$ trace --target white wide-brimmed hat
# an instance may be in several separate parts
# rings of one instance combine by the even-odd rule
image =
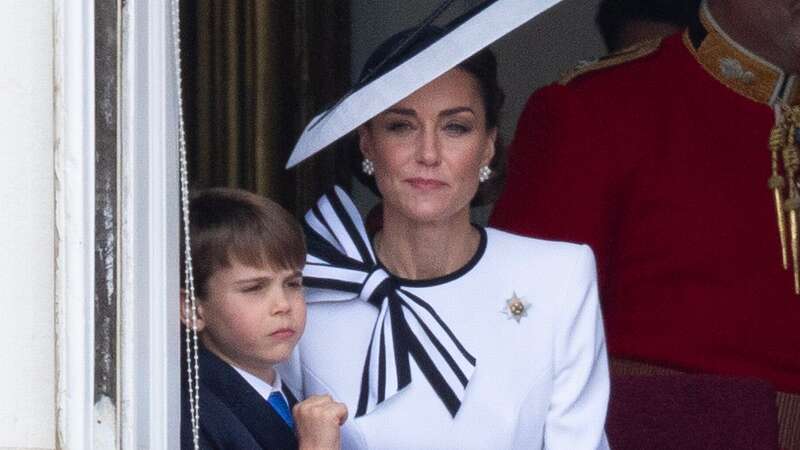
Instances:
[[[410,31],[394,50],[380,62],[364,72],[356,85],[335,104],[311,120],[302,133],[290,156],[286,167],[290,168],[320,151],[454,67],[513,30],[557,4],[561,0],[488,0],[446,24],[436,36],[421,31],[427,29],[454,1],[446,0],[420,25]],[[399,53],[406,57],[399,62],[391,63]]]

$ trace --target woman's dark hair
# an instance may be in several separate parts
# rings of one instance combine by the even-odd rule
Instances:
[[[446,31],[436,26],[427,26],[421,29],[414,28],[397,33],[382,43],[369,57],[362,70],[359,84],[365,84],[397,66],[443,36]],[[486,125],[487,130],[499,128],[500,113],[504,102],[505,96],[499,85],[497,77],[497,63],[494,53],[487,48],[480,51],[457,66],[468,73],[477,81],[485,109]],[[488,181],[481,183],[471,205],[480,206],[494,202],[502,191],[506,175],[506,150],[499,133],[495,142],[495,153],[489,165],[493,173]],[[361,182],[370,188],[376,195],[381,196],[374,179],[363,174],[360,168],[362,156],[358,148],[357,140],[354,139],[352,147],[354,149],[352,158],[353,170]]]

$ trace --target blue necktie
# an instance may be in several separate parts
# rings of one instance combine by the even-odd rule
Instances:
[[[270,394],[268,398],[268,402],[271,406],[290,428],[294,429],[294,424],[292,416],[287,403],[283,396],[280,392],[275,391]]]

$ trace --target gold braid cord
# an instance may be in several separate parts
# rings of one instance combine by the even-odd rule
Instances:
[[[790,107],[783,105],[780,109],[776,123],[770,134],[769,143],[772,160],[772,174],[767,185],[773,192],[781,249],[782,262],[784,269],[788,269],[789,250],[787,248],[787,224],[788,226],[788,243],[791,250],[791,265],[793,273],[795,294],[800,295],[800,239],[798,235],[798,214],[800,210],[800,191],[798,187],[800,167],[800,153],[798,149],[797,135],[800,131],[800,106]]]

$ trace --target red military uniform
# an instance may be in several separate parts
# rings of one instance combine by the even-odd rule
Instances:
[[[774,105],[781,102],[797,105],[800,95],[800,81],[743,49],[728,38],[703,8],[697,24],[684,33],[579,70],[570,80],[543,88],[532,96],[520,120],[512,148],[507,189],[492,214],[491,225],[532,236],[589,243],[597,254],[609,352],[614,356],[687,370],[758,377],[772,382],[779,390],[800,393],[800,297],[794,293],[792,268],[783,269],[773,193],[766,186],[772,172],[768,139],[776,120]]]

